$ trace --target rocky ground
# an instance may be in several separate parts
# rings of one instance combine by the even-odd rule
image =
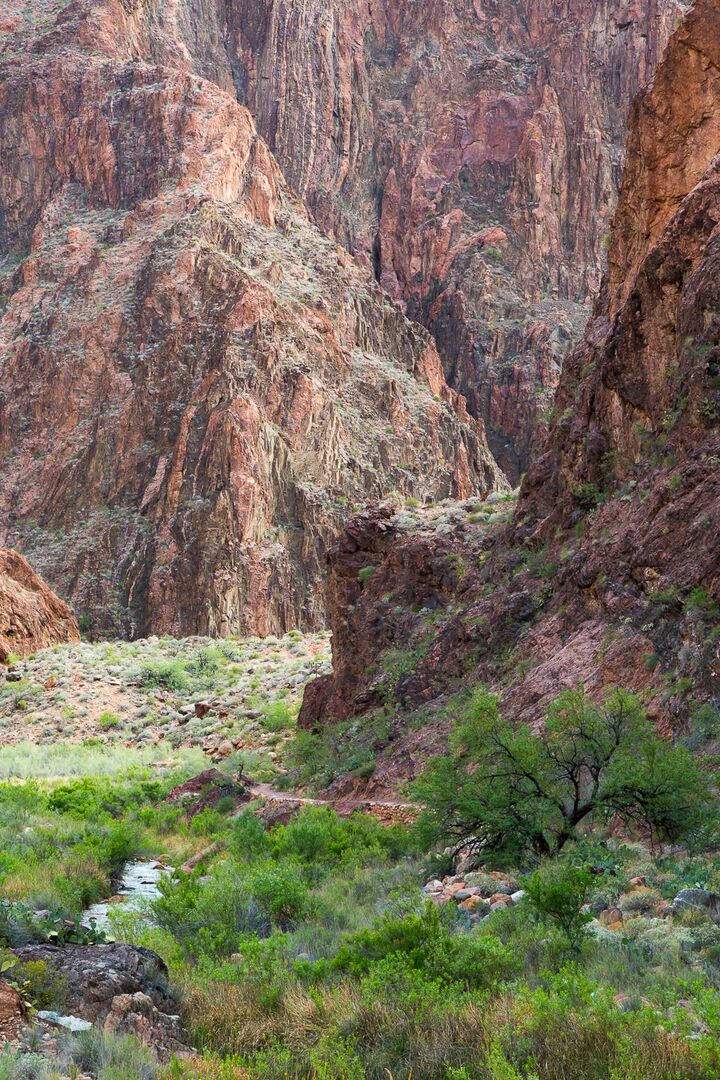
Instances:
[[[100,739],[110,752],[120,753],[123,747],[172,750],[182,747],[197,747],[216,761],[247,750],[255,767],[271,769],[291,734],[305,682],[330,669],[330,647],[328,634],[304,635],[297,632],[282,638],[229,640],[221,642],[200,638],[177,640],[153,638],[136,642],[80,643],[43,650],[24,661],[16,661],[0,678],[0,738],[5,746],[30,742],[46,748],[60,741],[73,744]]]

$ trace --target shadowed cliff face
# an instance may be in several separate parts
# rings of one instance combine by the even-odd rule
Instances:
[[[19,546],[57,589],[92,619],[93,629],[127,633],[263,633],[321,624],[325,615],[318,587],[324,548],[353,504],[395,491],[425,500],[503,485],[481,430],[445,383],[436,350],[426,332],[406,320],[366,271],[312,225],[244,108],[237,103],[219,60],[216,9],[184,23],[216,84],[194,75],[183,37],[168,35],[168,18],[182,19],[183,5],[167,5],[162,16],[131,0],[12,7],[0,23],[0,372],[0,514],[2,541]]]
[[[617,195],[629,102],[652,72],[683,5],[673,0],[563,0],[524,0],[520,2],[369,0],[349,4],[335,0],[232,0],[230,55],[237,86],[292,185],[307,201],[318,223],[372,266],[384,287],[435,335],[449,382],[466,395],[472,413],[485,419],[497,459],[514,479],[526,467],[535,431],[558,383],[561,358],[588,318],[585,303],[597,293],[605,257],[604,245]]]
[[[595,696],[618,684],[646,693],[649,711],[661,727],[687,732],[702,705],[716,712],[720,691],[720,275],[720,27],[715,0],[700,0],[673,37],[651,88],[640,95],[632,111],[625,178],[610,249],[610,266],[596,309],[579,344],[566,361],[550,431],[524,483],[513,520],[504,522],[495,504],[466,503],[440,517],[424,510],[413,518],[374,511],[355,520],[332,551],[327,600],[334,632],[335,674],[308,689],[302,720],[310,726],[367,712],[384,717],[387,747],[370,788],[390,788],[442,740],[455,693],[481,682],[500,691],[508,717],[539,724],[549,701],[565,688],[582,684]],[[376,566],[367,582],[358,581],[357,566]]]

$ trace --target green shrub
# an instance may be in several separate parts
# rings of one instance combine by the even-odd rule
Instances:
[[[542,733],[525,725],[515,728],[500,717],[497,697],[485,691],[476,692],[451,734],[450,754],[434,759],[411,789],[426,809],[419,821],[419,828],[429,840],[453,841],[459,848],[471,843],[487,857],[509,866],[556,853],[577,836],[577,827],[587,820],[603,821],[613,817],[644,826],[661,840],[700,841],[715,820],[711,796],[697,760],[683,748],[673,746],[658,735],[635,695],[619,690],[610,692],[599,707],[588,700],[582,691],[563,693],[549,708]]]
[[[267,705],[263,711],[263,715],[261,721],[263,727],[270,732],[278,732],[290,729],[295,726],[295,721],[286,702],[279,700]]]
[[[588,924],[592,921],[592,914],[581,910],[586,902],[589,889],[593,879],[591,871],[586,867],[575,867],[569,864],[555,863],[538,870],[524,880],[523,887],[526,893],[526,902],[539,920],[557,926],[565,936],[573,949],[577,949]]]
[[[120,726],[121,722],[120,717],[116,714],[108,711],[103,713],[97,718],[97,726],[104,730],[108,730]]]
[[[356,813],[344,821],[329,807],[307,807],[286,826],[274,829],[271,838],[272,849],[278,859],[299,860],[315,873],[321,868],[357,865],[382,857],[397,837],[397,833],[388,833],[374,818]]]
[[[247,872],[244,885],[248,895],[257,906],[261,914],[277,925],[286,926],[294,922],[309,910],[310,902],[309,891],[298,871],[290,865],[284,865],[268,861],[259,863]]]
[[[68,980],[56,968],[42,960],[36,960],[16,964],[5,972],[4,977],[16,984],[26,1000],[39,1010],[48,1009],[62,1011],[67,998],[69,987]]]
[[[140,681],[142,686],[150,688],[162,688],[178,692],[188,689],[189,681],[187,671],[180,660],[172,661],[156,661],[143,664],[140,673]]]
[[[233,823],[229,841],[229,847],[235,859],[241,862],[251,862],[268,854],[269,850],[269,840],[262,823],[252,812],[246,810],[239,814]]]
[[[433,980],[460,984],[467,989],[478,989],[496,986],[509,978],[519,970],[519,959],[495,937],[467,934],[451,934],[443,925],[437,908],[428,903],[421,912],[398,918],[386,915],[372,927],[352,936],[340,948],[330,966],[332,970],[342,971],[358,976],[368,973],[375,965],[391,959],[410,969],[420,971]]]

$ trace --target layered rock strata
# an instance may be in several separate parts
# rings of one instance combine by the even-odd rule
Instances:
[[[0,540],[26,552],[48,580],[100,633],[264,633],[317,626],[325,618],[318,586],[324,550],[352,505],[395,491],[424,501],[503,485],[480,426],[446,383],[431,337],[401,314],[366,271],[312,225],[229,82],[212,7],[199,16],[173,4],[163,12],[129,0],[76,0],[68,5],[27,5],[0,25],[0,369],[3,378],[0,399]]]
[[[48,646],[80,641],[79,630],[74,613],[45,583],[34,571],[27,561],[14,550],[0,548],[0,663],[6,663],[12,655],[22,657]]]
[[[435,335],[450,383],[466,395],[472,412],[486,420],[493,450],[513,479],[526,467],[536,429],[556,387],[563,353],[587,320],[586,302],[596,295],[605,261],[605,242],[617,195],[629,103],[653,72],[684,4],[671,0],[634,3],[623,0],[526,0],[499,5],[475,0],[364,0],[350,5],[339,0],[236,0],[228,7],[228,56],[239,97],[246,102],[294,188],[306,199],[320,225],[370,264],[385,288]]]
[[[327,594],[334,634],[335,674],[309,688],[301,721],[314,728],[363,715],[354,728],[370,732],[380,759],[370,790],[392,788],[442,742],[451,718],[472,686],[486,684],[500,692],[508,717],[541,725],[547,704],[563,689],[582,685],[596,698],[613,685],[641,692],[658,725],[702,747],[720,732],[720,267],[720,27],[714,2],[700,0],[674,36],[652,87],[639,96],[632,112],[625,180],[610,250],[610,266],[596,309],[582,339],[565,364],[550,431],[524,483],[515,515],[504,517],[492,503],[449,506],[445,512],[417,511],[412,518],[379,510],[356,520],[331,552]],[[358,566],[373,565],[358,581]]]

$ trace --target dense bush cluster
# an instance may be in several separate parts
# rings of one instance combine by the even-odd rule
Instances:
[[[112,916],[113,936],[155,949],[167,964],[198,1059],[160,1064],[137,1042],[92,1033],[63,1047],[57,1071],[38,1055],[8,1051],[0,1059],[0,1080],[49,1080],[86,1071],[102,1080],[420,1080],[710,1080],[720,1074],[720,929],[703,909],[672,910],[670,903],[681,888],[720,889],[720,858],[716,857],[711,775],[700,760],[657,738],[634,698],[617,693],[598,709],[579,695],[566,695],[550,710],[544,735],[504,724],[494,698],[478,693],[459,718],[446,757],[433,761],[418,785],[428,809],[418,825],[386,828],[370,815],[339,816],[328,807],[308,806],[289,821],[266,830],[252,805],[239,811],[222,803],[191,816],[165,799],[178,775],[157,778],[142,770],[116,776],[0,785],[0,963],[18,939],[81,931],[76,920],[84,907],[109,893],[120,866],[137,854],[160,855],[175,866],[213,842],[212,852],[192,872],[167,875],[158,898],[147,909],[117,905]],[[477,881],[513,880],[514,902],[466,908],[422,887],[429,876],[449,870],[448,842],[475,853]],[[10,976],[38,1006],[62,1008],[64,986],[48,972],[31,964],[10,967]],[[279,710],[266,718],[270,726],[287,722]],[[34,918],[39,907],[51,910],[50,922]],[[612,839],[622,821],[625,843]]]

